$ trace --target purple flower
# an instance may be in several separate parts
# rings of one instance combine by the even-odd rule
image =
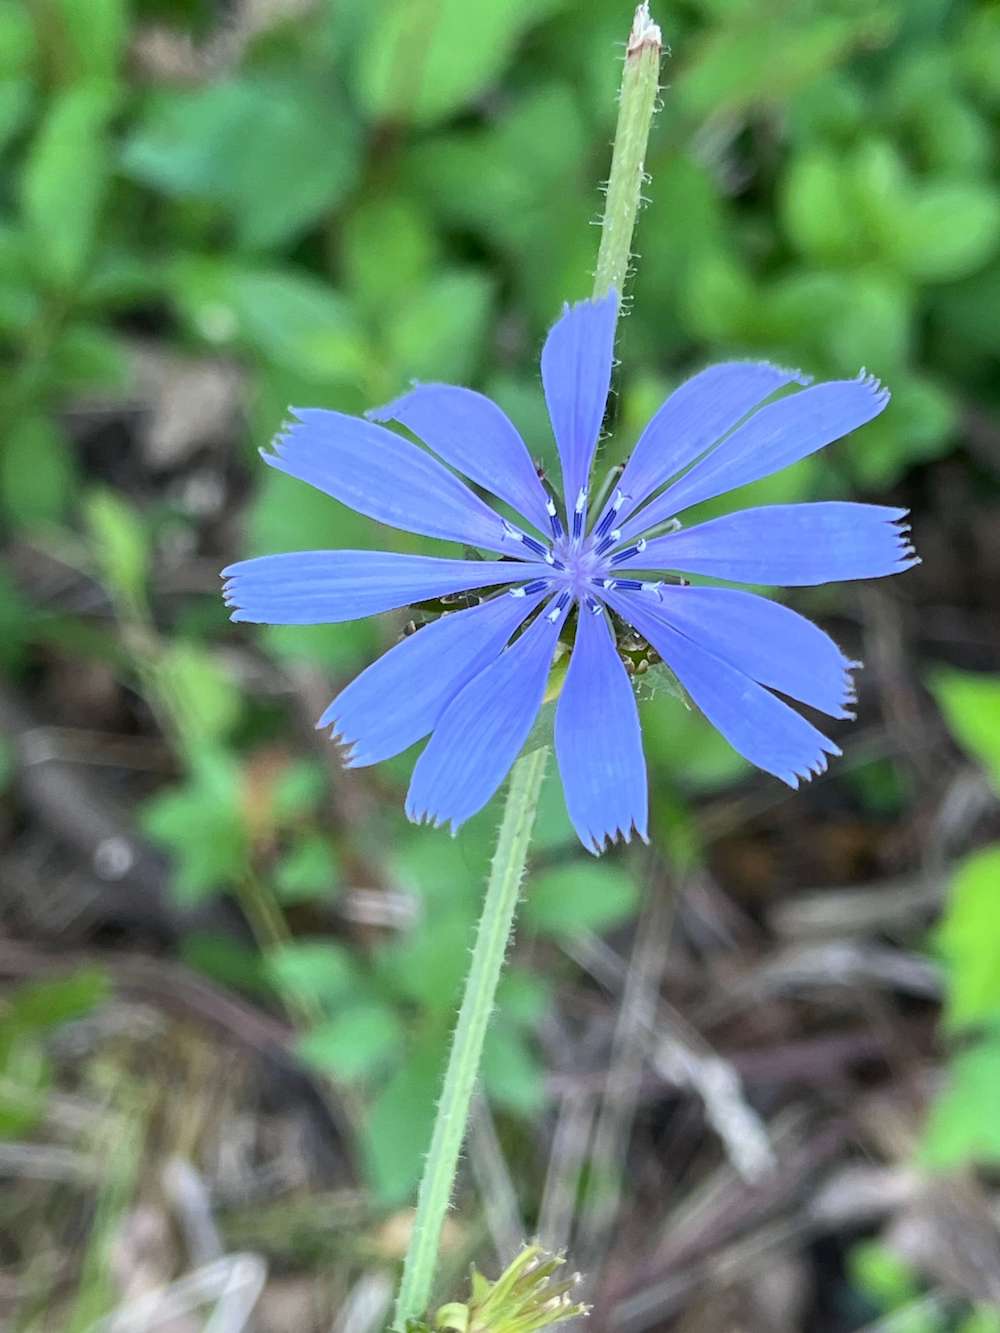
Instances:
[[[782,694],[834,717],[850,717],[852,663],[824,632],[789,608],[745,591],[664,581],[663,572],[751,584],[798,586],[890,575],[917,563],[898,509],[843,501],[777,505],[741,511],[684,529],[671,520],[692,506],[776,472],[870,421],[883,410],[889,395],[870,377],[818,384],[767,402],[779,389],[808,382],[797,373],[752,360],[715,364],[681,385],[652,417],[606,505],[591,519],[588,487],[611,378],[617,304],[616,294],[566,309],[544,344],[540,370],[563,472],[563,505],[547,491],[518,432],[500,408],[476,391],[442,384],[423,384],[363,420],[323,409],[300,409],[265,461],[382,523],[497,553],[503,560],[455,559],[372,551],[334,550],[264,556],[225,569],[225,597],[236,621],[289,624],[341,622],[472,589],[497,589],[478,604],[441,617],[400,642],[338,694],[319,722],[348,747],[348,766],[372,765],[431,735],[414,768],[406,805],[410,819],[457,827],[485,805],[502,783],[539,714],[557,645],[576,611],[573,648],[555,713],[555,746],[570,817],[584,846],[597,853],[618,836],[647,835],[647,782],[634,689],[616,648],[613,612],[651,644],[710,722],[748,760],[792,786],[822,771],[838,747],[777,695]],[[503,518],[463,482],[457,472],[510,506],[524,521]],[[427,451],[374,422],[395,421],[424,441]]]

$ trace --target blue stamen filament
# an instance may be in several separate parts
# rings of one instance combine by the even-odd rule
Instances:
[[[611,561],[612,566],[618,565],[631,558],[635,555],[640,554],[645,550],[647,544],[645,538],[640,538],[638,541],[612,556]]]
[[[549,516],[553,539],[557,539],[563,535],[564,530],[553,498],[549,496],[546,506],[546,510]]]
[[[577,496],[574,508],[572,531],[574,541],[579,541],[582,535],[585,523],[588,492],[586,488],[581,488]]]
[[[628,498],[619,488],[616,493],[613,501],[602,517],[595,530],[594,534],[595,538],[601,538],[605,536]]]
[[[519,542],[528,550],[537,556],[541,557],[547,564],[559,567],[557,562],[550,549],[540,541],[528,535],[521,532],[505,519],[502,520],[505,537],[510,537]]]
[[[605,536],[595,549],[595,554],[599,556],[604,554],[620,541],[622,536],[621,528],[613,530]]]

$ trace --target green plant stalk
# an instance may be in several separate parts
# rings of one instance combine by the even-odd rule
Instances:
[[[645,181],[644,160],[658,93],[662,40],[660,29],[651,19],[647,2],[637,8],[627,48],[620,95],[619,111],[593,290],[593,296],[598,299],[614,288],[621,297],[628,272],[633,232]]]
[[[487,1028],[494,1007],[496,990],[508,948],[548,756],[547,747],[524,752],[512,769],[503,819],[487,885],[486,894],[423,1175],[393,1323],[396,1333],[406,1333],[408,1321],[424,1317],[430,1303],[441,1234],[451,1197]],[[634,225],[641,199],[645,152],[656,101],[662,44],[658,27],[651,20],[647,2],[637,8],[625,59],[618,120],[594,288],[595,298],[614,288],[621,294],[628,269]]]
[[[511,934],[549,749],[543,747],[521,755],[512,770],[503,819],[491,868],[472,958],[418,1198],[417,1209],[396,1308],[395,1328],[405,1330],[408,1319],[422,1315],[429,1305],[440,1237],[451,1195],[489,1020],[494,1006],[496,990]]]

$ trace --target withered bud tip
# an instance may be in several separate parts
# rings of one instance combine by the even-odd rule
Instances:
[[[628,42],[627,57],[637,56],[644,49],[651,48],[658,52],[662,50],[662,36],[660,28],[651,18],[648,0],[643,0],[636,10]]]

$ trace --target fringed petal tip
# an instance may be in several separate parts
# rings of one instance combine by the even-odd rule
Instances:
[[[315,725],[316,730],[326,731],[326,738],[338,749],[337,757],[343,769],[347,770],[368,767],[382,761],[386,756],[380,753],[373,754],[364,750],[362,738],[349,736],[339,729],[339,720],[324,722],[322,718]]]
[[[612,829],[600,831],[589,830],[585,833],[578,829],[577,831],[586,850],[595,856],[600,856],[618,844],[630,844],[633,833],[644,843],[649,846],[649,838],[645,822],[641,828],[633,821],[627,827],[617,826]]]
[[[258,453],[264,462],[274,467],[276,460],[282,458],[289,446],[296,442],[294,438],[305,427],[310,409],[299,408],[291,405],[286,408],[286,415],[277,431],[267,445],[258,448]]]
[[[343,767],[347,768],[363,766],[363,761],[359,761],[356,756],[360,739],[345,734],[339,717],[329,707],[314,724],[314,729],[325,733],[327,740],[338,748],[338,757]]]
[[[431,813],[428,809],[419,810],[408,800],[404,807],[406,815],[410,822],[418,826],[425,826],[438,830],[448,826],[451,837],[456,837],[465,819],[455,819],[445,815]]]
[[[891,399],[891,391],[873,374],[867,371],[866,367],[861,367],[856,379],[872,391],[879,403],[878,410],[881,411]]]
[[[827,712],[829,716],[839,719],[854,721],[857,715],[855,710],[858,700],[858,689],[853,673],[862,667],[862,663],[844,657],[840,693],[838,702],[839,706],[835,709],[821,709]]]
[[[905,509],[890,509],[886,511],[886,519],[895,539],[896,567],[889,572],[902,572],[921,563],[921,558],[917,555],[915,547],[909,536],[913,527],[907,520],[911,511]]]
[[[787,383],[795,384],[801,387],[808,387],[814,383],[814,376],[798,368],[789,367],[766,361],[762,360],[754,363],[764,369],[772,371],[777,375],[785,378]]]
[[[798,789],[801,782],[809,782],[814,778],[822,775],[828,770],[829,756],[839,757],[843,754],[841,748],[824,736],[822,748],[812,761],[807,763],[803,760],[797,768],[773,773],[781,781],[794,790]]]

